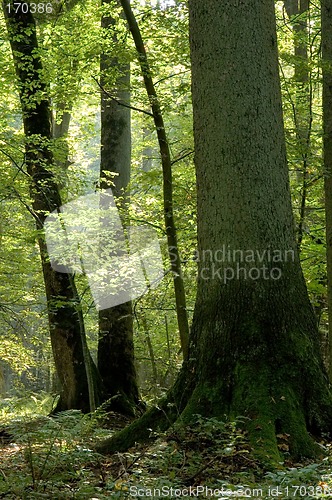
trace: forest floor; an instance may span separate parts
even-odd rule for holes
[[[111,456],[102,456],[93,451],[96,442],[111,434],[126,424],[128,420],[116,414],[85,416],[76,411],[65,412],[54,418],[47,417],[40,403],[34,396],[19,402],[13,399],[3,400],[0,405],[0,498],[21,500],[43,498],[53,500],[73,499],[96,500],[108,499],[209,498],[224,500],[232,498],[279,499],[305,499],[332,498],[332,448],[328,442],[321,442],[322,456],[315,462],[292,463],[287,457],[287,435],[278,435],[279,447],[284,455],[284,462],[273,471],[267,469],[253,457],[245,433],[241,429],[241,422],[223,422],[198,416],[195,424],[184,429],[174,427],[166,433],[155,435],[149,444],[136,446],[125,453],[117,453]]]

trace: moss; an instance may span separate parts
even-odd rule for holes
[[[240,415],[246,417],[245,426],[249,434],[249,439],[257,457],[263,461],[267,461],[276,464],[282,460],[278,445],[277,435],[284,435],[287,439],[281,443],[281,451],[288,451],[293,458],[312,457],[318,452],[316,446],[306,427],[305,408],[299,401],[299,386],[297,392],[292,386],[295,380],[284,378],[284,385],[274,382],[273,367],[267,365],[262,361],[259,365],[245,364],[238,363],[235,369],[235,381],[230,413],[234,418]],[[298,384],[301,382],[296,379]]]
[[[98,453],[110,454],[117,451],[122,452],[127,450],[138,442],[148,442],[154,435],[154,433],[164,431],[174,423],[178,416],[177,408],[167,399],[164,399],[156,406],[150,409],[139,418],[111,437],[97,444],[95,448]]]
[[[214,360],[214,366],[203,364],[199,352],[194,365],[189,363],[183,368],[175,385],[165,400],[138,420],[99,447],[99,451],[123,451],[136,442],[151,439],[151,430],[165,430],[176,421],[179,426],[184,426],[193,422],[197,415],[225,420],[238,421],[240,416],[254,453],[261,462],[269,466],[278,466],[284,459],[284,452],[293,458],[314,457],[317,453],[318,449],[310,433],[316,427],[320,432],[329,430],[332,416],[332,399],[324,373],[309,339],[305,344],[301,344],[302,334],[292,334],[293,344],[287,348],[287,334],[273,329],[270,341],[266,330],[261,338],[258,331],[256,339],[252,332],[247,335],[245,345],[238,346],[239,336],[234,341],[238,348],[226,355],[221,363],[221,356]],[[250,344],[260,341],[262,345],[260,349]]]
[[[211,406],[214,399],[213,396],[213,392],[210,387],[206,384],[199,384],[194,390],[185,408],[179,417],[179,421],[185,424],[192,422],[196,415],[208,416],[212,416]]]
[[[305,414],[306,408],[298,401],[298,396],[290,384],[284,387],[280,387],[275,392],[276,407],[274,411],[275,415],[275,421],[276,433],[288,435],[288,439],[289,451],[293,458],[298,459],[304,457],[312,457],[316,456],[319,450],[315,442],[310,435],[307,428]]]

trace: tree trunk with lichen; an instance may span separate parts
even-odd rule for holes
[[[164,429],[177,419],[181,423],[189,422],[196,414],[223,419],[243,416],[251,443],[257,455],[269,463],[280,462],[277,434],[289,435],[286,445],[292,457],[313,456],[317,450],[311,434],[318,435],[329,430],[332,422],[332,398],[320,355],[319,338],[314,313],[309,300],[297,253],[293,223],[283,127],[274,8],[273,0],[255,0],[239,1],[189,0],[195,149],[198,207],[198,289],[189,348],[189,355],[174,386],[164,401],[120,433],[98,447],[102,452],[123,449],[148,436],[152,429]]]

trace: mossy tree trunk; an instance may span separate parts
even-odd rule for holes
[[[186,412],[204,410],[213,414],[248,417],[251,440],[259,444],[269,457],[277,456],[276,434],[289,433],[289,449],[295,455],[310,455],[314,447],[308,432],[326,428],[330,423],[328,385],[320,357],[319,340],[314,314],[310,304],[296,249],[286,157],[278,67],[274,5],[272,1],[225,2],[217,7],[212,0],[205,3],[205,8],[196,0],[191,0],[190,9],[195,148],[198,197],[198,292],[191,338],[191,357],[195,359],[198,383]]]
[[[37,42],[35,20],[30,12],[25,13],[10,1],[11,9],[8,8],[8,2],[3,2],[3,9],[6,20],[17,78],[21,104],[25,137],[25,162],[30,181],[30,191],[36,222],[36,226],[39,231],[39,243],[46,295],[52,348],[56,369],[62,388],[60,399],[55,411],[74,409],[89,411],[89,396],[82,344],[82,337],[84,325],[77,292],[72,277],[67,274],[57,272],[51,267],[44,238],[42,234],[43,224],[48,213],[61,207],[60,194],[52,172],[53,156],[51,147],[52,129],[50,105],[47,96],[47,85],[43,79],[43,70]],[[98,377],[94,366],[95,383]]]
[[[101,72],[101,87],[108,92],[101,91],[101,151],[100,182],[101,188],[106,189],[111,187],[121,215],[125,215],[128,198],[127,188],[130,180],[131,162],[131,117],[130,108],[119,105],[118,101],[129,105],[130,99],[130,64],[106,50],[101,56],[100,66]],[[134,358],[133,331],[133,315],[131,302],[127,302],[111,308],[99,311],[98,367],[103,383],[103,399],[108,400],[113,398],[107,407],[125,414],[133,414],[140,403]],[[113,17],[105,15],[102,19],[102,27],[105,31],[106,40],[113,40],[115,47],[119,44],[115,30],[116,21]],[[110,5],[110,0],[104,0],[103,5]],[[107,50],[114,52],[114,47]],[[110,96],[114,96],[114,101]]]
[[[102,444],[99,449],[106,451],[121,449],[149,435],[149,428],[166,427],[174,420],[188,422],[196,414],[221,418],[244,416],[251,443],[259,456],[272,464],[280,461],[277,434],[289,435],[287,446],[292,457],[311,456],[317,451],[310,433],[317,434],[329,430],[332,422],[332,398],[320,355],[318,333],[314,313],[309,300],[296,248],[285,149],[278,64],[274,4],[273,0],[248,0],[244,2],[205,0],[189,0],[195,147],[198,206],[198,290],[189,347],[189,357],[166,400],[112,439]]]

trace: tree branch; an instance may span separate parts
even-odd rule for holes
[[[151,117],[153,117],[153,114],[150,112],[127,104],[117,99],[113,96],[107,91],[106,90],[95,77],[92,77],[99,87],[108,97],[119,105],[130,109],[136,111],[143,113]]]

